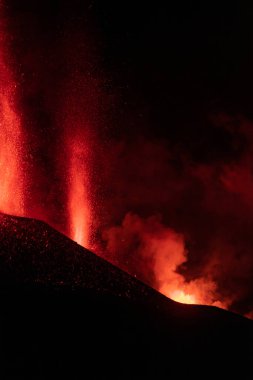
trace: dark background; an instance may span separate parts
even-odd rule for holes
[[[197,147],[201,143],[197,139],[208,145],[209,150],[214,149],[218,155],[223,148],[222,141],[225,137],[209,125],[207,117],[216,112],[242,113],[250,117],[252,113],[252,7],[243,5],[236,2],[228,6],[217,2],[176,2],[171,3],[159,1],[148,5],[147,2],[138,1],[104,2],[94,2],[92,7],[97,19],[101,33],[104,63],[113,76],[113,85],[118,87],[125,105],[121,111],[126,119],[129,113],[134,115],[136,128],[143,113],[150,122],[143,128],[157,136],[165,136]]]
[[[49,97],[52,109],[55,105],[47,87],[58,88],[66,75],[66,60],[71,60],[63,52],[59,53],[59,45],[75,31],[82,35],[79,40],[75,40],[76,53],[85,50],[85,44],[89,44],[89,53],[92,57],[92,62],[87,56],[83,57],[83,65],[90,64],[93,72],[102,79],[104,103],[110,102],[109,112],[111,118],[107,125],[112,127],[111,133],[131,135],[137,132],[157,137],[163,137],[173,142],[180,143],[198,159],[215,159],[231,151],[229,134],[220,128],[215,127],[209,118],[218,113],[242,114],[248,118],[252,118],[252,37],[253,33],[251,20],[253,13],[252,6],[235,2],[228,6],[217,2],[180,2],[168,4],[164,0],[149,4],[143,1],[63,1],[48,1],[34,2],[27,0],[21,2],[12,0],[6,5],[16,30],[14,45],[18,41],[19,69],[26,52],[34,56],[28,67],[27,60],[21,69],[27,70],[25,82],[31,80],[33,86],[39,68],[41,72],[39,77],[44,77],[44,88],[40,89],[40,98],[36,102],[41,104],[43,95]],[[50,115],[44,108],[43,116],[47,125],[51,122]]]

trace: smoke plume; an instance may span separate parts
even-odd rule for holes
[[[191,151],[184,146],[174,145],[163,139],[148,139],[142,136],[134,139],[111,140],[103,160],[104,192],[111,195],[102,199],[103,208],[106,212],[100,220],[105,222],[99,229],[103,231],[101,239],[105,255],[117,264],[174,299],[185,302],[202,303],[230,308],[241,313],[250,313],[253,306],[251,284],[253,269],[253,262],[251,251],[253,240],[251,231],[253,219],[252,214],[252,189],[253,184],[252,165],[252,124],[241,117],[231,117],[221,114],[211,118],[213,125],[226,133],[231,144],[229,152],[223,157],[214,156],[211,160],[195,158]]]

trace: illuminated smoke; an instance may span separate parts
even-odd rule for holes
[[[105,211],[99,227],[102,233],[104,256],[140,279],[174,299],[182,302],[210,304],[224,307],[242,314],[252,315],[253,305],[252,282],[253,269],[252,250],[253,241],[252,234],[253,215],[252,210],[252,193],[253,185],[252,160],[253,138],[251,137],[253,128],[251,123],[231,118],[226,122],[220,117],[218,121],[221,132],[227,131],[231,147],[224,157],[216,157],[212,160],[194,159],[186,148],[169,146],[164,139],[150,139],[144,136],[133,139],[116,138],[104,147],[104,159],[100,158],[105,194],[111,194],[104,197],[100,209]],[[155,228],[157,222],[150,222],[151,215],[161,215],[160,228]]]
[[[149,282],[148,276],[143,275],[142,273],[153,273],[154,277],[151,283],[157,290],[176,301],[186,303],[214,305],[226,308],[228,303],[220,300],[217,287],[214,281],[210,276],[206,278],[202,277],[187,282],[184,277],[179,271],[181,266],[187,262],[188,256],[183,236],[172,229],[162,224],[160,218],[156,216],[145,218],[141,218],[135,214],[127,214],[120,226],[110,228],[104,231],[103,237],[106,242],[106,249],[110,256],[118,265],[136,275],[143,278],[145,282]],[[120,251],[121,259],[117,263],[117,257]]]
[[[16,109],[15,101],[16,89],[16,85],[8,62],[9,58],[7,53],[6,44],[7,34],[4,21],[3,10],[3,6],[0,2],[0,11],[2,15],[0,23],[0,211],[11,214],[24,215],[23,176],[22,160],[23,154],[22,147],[23,137],[20,118]]]

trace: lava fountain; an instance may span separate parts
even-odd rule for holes
[[[23,139],[23,135],[21,127],[21,122],[15,106],[16,85],[9,65],[9,59],[6,45],[7,43],[7,35],[3,13],[3,4],[0,2],[0,9],[2,16],[0,22],[0,132],[0,211],[11,214],[22,215],[24,214],[23,179],[22,156],[21,152]]]
[[[68,163],[69,176],[68,177],[68,207],[70,231],[70,237],[79,244],[89,248],[90,223],[91,215],[90,208],[90,204],[88,192],[89,184],[89,179],[87,163],[88,159],[88,148],[79,138],[72,138],[68,143],[69,150]]]

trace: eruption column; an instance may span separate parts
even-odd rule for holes
[[[21,157],[22,136],[21,123],[19,117],[15,110],[15,92],[16,86],[10,69],[8,63],[8,55],[6,47],[6,34],[5,23],[3,17],[3,4],[0,2],[0,11],[2,14],[0,22],[0,211],[3,212],[19,215],[23,215],[24,211],[23,200],[23,183]]]
[[[87,157],[88,151],[78,138],[74,138],[69,145],[70,149],[69,158],[69,179],[68,204],[70,224],[70,235],[72,239],[82,246],[89,247],[89,236],[90,214],[90,205],[88,193],[88,186],[89,180],[87,164]]]

